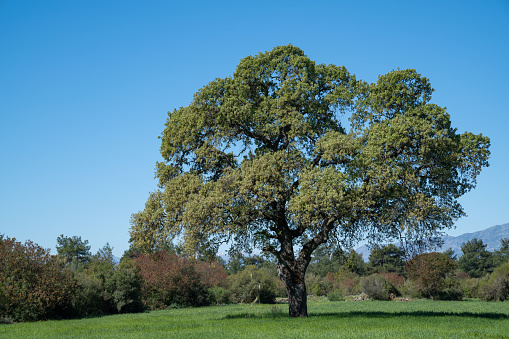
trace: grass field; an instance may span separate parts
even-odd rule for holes
[[[452,302],[424,301],[400,302],[363,301],[353,302],[310,302],[308,306],[309,318],[303,319],[289,319],[287,313],[287,305],[235,305],[155,311],[138,314],[119,315],[75,320],[49,321],[4,325],[0,325],[0,337],[4,338],[327,338],[331,337],[350,338],[464,338],[472,337],[493,338],[509,338],[509,302],[492,303],[473,301]]]

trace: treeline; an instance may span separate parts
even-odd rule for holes
[[[287,297],[286,290],[278,278],[274,261],[267,257],[258,255],[233,254],[228,261],[212,256],[188,256],[174,246],[152,253],[140,253],[131,247],[117,264],[112,254],[112,248],[107,244],[94,255],[90,254],[90,245],[79,237],[60,236],[57,240],[57,255],[50,255],[49,251],[30,241],[21,243],[0,234],[0,322],[28,321],[82,317],[86,316],[133,312],[148,310],[217,304],[262,302],[271,304],[278,297]],[[441,253],[422,253],[407,261],[405,252],[394,244],[373,248],[367,263],[356,251],[329,250],[324,247],[317,249],[305,277],[308,295],[327,296],[329,300],[339,300],[352,295],[387,301],[398,297],[455,300],[466,298],[480,298],[488,300],[506,300],[509,295],[509,239],[502,239],[500,251],[489,252],[481,240],[474,239],[462,245],[463,256],[457,258],[451,250]]]
[[[463,253],[459,259],[450,248],[443,253],[434,252],[418,254],[409,259],[403,249],[394,245],[376,246],[371,250],[368,262],[364,262],[362,256],[354,251],[344,252],[340,250],[329,252],[324,248],[318,249],[306,275],[307,294],[324,295],[336,299],[342,296],[363,294],[374,299],[387,300],[402,296],[409,298],[427,298],[443,300],[460,300],[464,298],[478,298],[487,300],[502,301],[509,297],[509,239],[501,239],[501,248],[494,252],[486,251],[486,245],[479,239],[473,239],[460,246]]]
[[[231,261],[231,272],[236,272],[229,275],[223,261],[191,257],[174,248],[146,254],[128,250],[117,265],[114,259],[111,247],[107,244],[95,254],[91,255],[87,240],[82,241],[80,237],[68,237],[60,236],[57,240],[57,255],[50,255],[49,251],[30,241],[22,243],[0,234],[0,323],[9,322],[72,318],[99,315],[138,312],[173,307],[199,306],[257,301],[264,302],[273,302],[281,287],[275,276],[275,271],[249,264],[249,259],[243,260]]]

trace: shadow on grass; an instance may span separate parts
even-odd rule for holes
[[[370,318],[382,318],[405,317],[455,317],[476,318],[480,318],[501,320],[505,320],[509,319],[509,315],[498,313],[491,313],[453,312],[440,312],[426,311],[404,312],[366,312],[357,311],[353,312],[333,312],[313,314],[308,315],[311,318],[353,318],[357,317]],[[257,318],[261,319],[274,318],[288,318],[288,313],[284,312],[280,313],[264,312],[266,313],[251,313],[247,312],[245,313],[230,315],[226,315],[224,319],[230,319]]]

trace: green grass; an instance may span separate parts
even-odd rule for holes
[[[53,321],[0,325],[0,337],[13,338],[180,338],[313,338],[321,337],[362,338],[452,338],[484,337],[499,338],[509,337],[509,302],[492,303],[475,301],[452,302],[424,301],[400,302],[362,301],[356,302],[310,302],[308,306],[309,318],[303,319],[289,319],[287,315],[287,305],[236,305],[156,311],[139,314],[120,315],[74,320]]]

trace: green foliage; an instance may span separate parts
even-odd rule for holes
[[[466,278],[468,279],[464,279],[460,280],[460,285],[464,295],[464,297],[471,298],[481,298],[483,297],[481,291],[481,279],[479,278]]]
[[[308,289],[308,294],[311,294],[319,296],[323,296],[328,294],[332,290],[333,286],[331,282],[327,278],[318,276],[312,273],[307,273],[306,275],[305,282]]]
[[[445,297],[448,293],[453,296],[456,289],[460,294],[459,284],[456,285],[452,280],[445,280],[452,271],[457,267],[457,263],[452,260],[446,255],[442,253],[433,252],[431,253],[424,253],[416,256],[411,260],[405,264],[405,270],[408,274],[409,278],[416,282],[423,296],[437,299],[441,296]]]
[[[235,274],[243,270],[247,266],[253,265],[259,268],[264,267],[266,268],[272,264],[267,262],[266,258],[260,255],[255,254],[249,255],[244,255],[242,252],[236,251],[230,257],[226,265],[226,269],[228,274]]]
[[[483,285],[481,288],[483,297],[488,300],[501,301],[507,300],[509,297],[509,262],[507,262],[495,269],[488,279],[485,280]]]
[[[393,244],[389,244],[381,247],[379,246],[374,246],[371,251],[369,258],[370,270],[375,273],[386,272],[394,272],[401,273],[403,272],[404,264],[405,251],[398,247]]]
[[[16,321],[32,321],[53,318],[61,318],[68,317],[71,312],[73,296],[76,290],[76,283],[69,272],[62,268],[58,259],[50,255],[49,251],[28,240],[23,244],[0,234],[0,298],[2,302],[0,309],[0,318],[10,318]]]
[[[332,251],[325,246],[321,245],[313,252],[312,259],[309,265],[307,270],[307,274],[311,273],[317,275],[321,277],[325,277],[329,273],[333,273],[338,271],[344,264],[349,257],[349,253],[345,252],[340,248]]]
[[[401,295],[408,298],[421,298],[422,294],[420,288],[417,283],[409,279],[406,279],[401,285],[397,287]]]
[[[494,266],[497,267],[503,264],[504,263],[509,261],[509,238],[502,238],[501,240],[500,238],[501,246],[494,254]]]
[[[448,256],[451,260],[456,261],[458,259],[456,253],[455,255],[455,251],[451,248],[450,248],[443,252],[443,253]]]
[[[373,274],[366,277],[361,277],[360,283],[361,291],[366,294],[371,298],[377,300],[389,300],[395,296],[399,296],[400,294],[396,288],[391,282],[391,281],[382,275],[378,274]]]
[[[474,238],[461,245],[461,249],[463,254],[458,261],[460,269],[469,275],[474,278],[479,278],[493,271],[494,265],[494,260],[493,253],[486,250],[486,246],[481,239]]]
[[[358,275],[365,275],[365,274],[367,270],[366,264],[362,258],[362,254],[358,254],[355,250],[352,249],[347,257],[346,261],[344,262],[343,269]]]
[[[143,305],[141,299],[141,279],[136,268],[127,260],[118,265],[114,262],[111,246],[107,243],[103,248],[98,251],[96,255],[92,256],[86,268],[74,273],[79,288],[74,299],[74,308],[77,315],[92,315],[139,312],[143,310]]]
[[[327,299],[330,301],[340,301],[344,300],[344,299],[340,291],[335,290],[330,292],[327,295]]]
[[[130,233],[130,242],[132,247],[135,248],[138,253],[151,253],[155,251],[167,250],[170,245],[171,247],[171,239],[165,224],[166,220],[166,213],[162,194],[159,190],[150,194],[143,211],[133,214],[130,221],[131,226]]]
[[[256,300],[262,303],[274,303],[276,294],[276,278],[271,275],[270,272],[263,268],[258,268],[255,266],[247,266],[244,270],[234,275],[230,276],[230,289],[232,302],[249,303]]]
[[[61,258],[65,261],[66,265],[70,265],[73,269],[83,268],[83,265],[89,262],[91,256],[90,247],[88,244],[88,240],[82,241],[80,237],[76,236],[70,237],[64,236],[62,233],[57,239],[57,245],[56,247],[58,255]]]
[[[170,112],[161,139],[161,154],[164,160],[156,165],[161,190],[150,195],[145,210],[133,215],[130,232],[133,241],[149,250],[170,238],[181,237],[188,254],[209,250],[214,254],[219,243],[231,241],[232,246],[244,250],[256,246],[276,258],[280,277],[288,287],[301,286],[313,251],[333,239],[347,244],[368,234],[375,242],[404,236],[409,242],[426,240],[448,227],[464,213],[457,199],[475,186],[477,176],[488,163],[490,140],[486,137],[469,133],[458,134],[444,108],[430,103],[433,90],[428,79],[413,70],[396,70],[381,76],[372,85],[358,80],[343,67],[314,63],[296,46],[288,45],[242,59],[232,76],[212,81],[197,92],[189,105]],[[305,300],[300,295],[290,299],[291,316],[306,316],[305,308],[295,307],[293,300]],[[351,130],[347,131],[341,124],[342,114],[351,112]],[[360,272],[355,262],[348,262],[348,269]],[[304,289],[300,288],[293,293],[303,293]]]
[[[208,289],[208,292],[211,304],[221,305],[228,304],[231,302],[230,291],[227,289],[219,286],[215,286]]]
[[[338,291],[345,296],[358,294],[360,291],[360,284],[359,286],[360,278],[358,274],[348,271],[344,267],[334,274],[330,273],[327,274],[326,279],[332,284],[332,288],[334,291]]]

